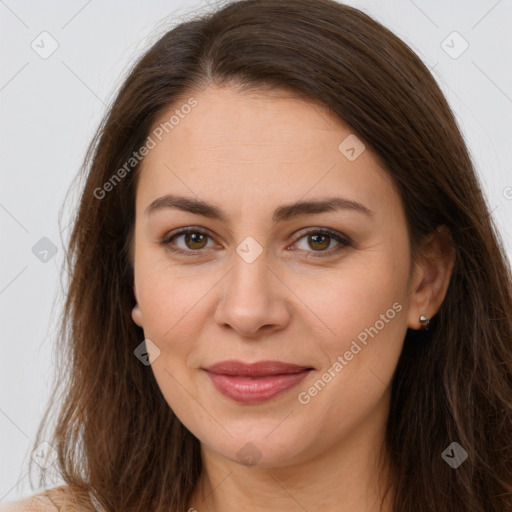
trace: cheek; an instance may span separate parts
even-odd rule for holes
[[[179,417],[186,417],[191,398],[200,399],[193,385],[191,372],[196,371],[188,365],[189,356],[197,345],[197,340],[201,339],[201,331],[204,327],[204,309],[201,301],[213,283],[209,285],[199,278],[167,266],[152,265],[152,271],[139,273],[141,294],[139,303],[143,311],[144,327],[144,336],[154,342],[160,351],[159,356],[151,363],[151,369],[159,387],[167,403]]]
[[[336,351],[343,350],[353,339],[377,323],[380,339],[380,334],[388,333],[392,339],[396,337],[396,332],[401,332],[406,318],[400,312],[406,309],[404,302],[407,293],[405,275],[392,260],[394,259],[383,254],[378,257],[370,255],[353,264],[307,278],[302,276],[294,283],[294,290],[311,311],[320,331],[326,333],[324,340],[331,355]]]
[[[329,418],[352,411],[356,416],[371,407],[380,399],[392,377],[400,354],[407,327],[406,320],[406,275],[396,263],[397,257],[383,252],[378,256],[374,253],[354,264],[314,282],[316,293],[310,293],[306,300],[309,307],[329,329],[318,340],[319,345],[328,357],[318,375],[319,379],[312,388],[298,390],[304,392],[301,403],[317,402],[312,406],[321,416],[327,403],[335,414]],[[304,286],[301,293],[307,292]],[[326,416],[325,421],[331,421]]]
[[[160,265],[158,262],[140,270],[138,287],[139,303],[143,312],[145,334],[150,338],[150,334],[165,345],[166,340],[173,338],[176,331],[183,331],[184,327],[193,330],[199,328],[201,324],[197,320],[208,291],[214,287],[216,280],[212,272],[199,271],[195,268],[175,267],[165,263]]]
[[[346,436],[373,411],[382,410],[378,406],[386,397],[401,351],[406,330],[404,308],[402,303],[391,296],[379,296],[366,289],[345,287],[346,295],[340,294],[336,298],[338,306],[330,321],[337,335],[323,336],[320,342],[323,350],[328,356],[329,361],[322,365],[315,380],[296,390],[297,409],[312,432],[319,423],[324,432],[335,432],[340,439]],[[349,297],[355,300],[361,300],[356,308],[348,299]]]

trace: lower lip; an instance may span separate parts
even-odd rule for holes
[[[241,403],[250,404],[264,402],[278,395],[295,386],[305,378],[309,374],[311,370],[306,370],[296,373],[253,378],[249,377],[235,376],[217,374],[206,371],[217,390],[227,397]]]

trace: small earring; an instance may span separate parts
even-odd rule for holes
[[[428,330],[430,320],[426,315],[422,314],[419,318],[420,323],[424,324],[423,325],[423,329],[425,330]]]

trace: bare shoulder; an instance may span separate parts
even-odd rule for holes
[[[0,512],[93,512],[98,509],[90,502],[91,497],[88,493],[80,492],[73,495],[65,484],[60,486],[48,489],[30,497],[19,501],[4,504],[0,502]]]
[[[39,494],[18,501],[7,503],[0,503],[0,512],[58,512],[58,509],[49,497],[43,494]]]

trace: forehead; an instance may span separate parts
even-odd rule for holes
[[[226,208],[231,204],[240,211],[242,201],[250,208],[296,201],[301,198],[330,195],[337,192],[348,198],[387,208],[399,200],[389,176],[380,166],[375,155],[366,147],[355,160],[352,153],[346,154],[347,142],[359,152],[364,147],[350,128],[338,118],[324,105],[298,97],[286,91],[258,92],[239,92],[229,87],[212,88],[185,96],[162,114],[152,128],[152,135],[157,128],[159,137],[152,136],[156,145],[144,159],[139,176],[137,202],[144,207],[157,197],[166,193],[179,193],[193,197],[207,198]],[[196,103],[193,108],[181,109],[192,96]]]

